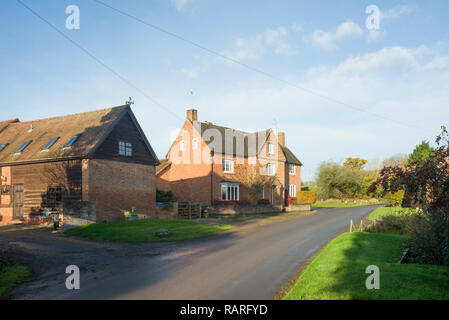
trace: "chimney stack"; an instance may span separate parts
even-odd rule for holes
[[[197,115],[197,110],[195,109],[190,109],[186,111],[186,118],[192,122],[196,122],[198,120]]]
[[[281,145],[285,146],[285,132],[278,132],[278,141]]]

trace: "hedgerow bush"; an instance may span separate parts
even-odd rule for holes
[[[317,198],[317,193],[313,191],[298,191],[296,195],[296,203],[301,204],[312,204],[316,202]]]
[[[400,190],[396,192],[390,192],[385,195],[385,198],[391,206],[395,207],[399,207],[402,206],[403,201],[405,192],[405,190]]]
[[[429,157],[421,162],[413,162],[402,167],[398,166],[388,166],[383,168],[378,179],[370,188],[369,192],[375,192],[378,187],[382,187],[385,192],[397,192],[404,189],[407,196],[408,204],[420,208],[423,212],[422,216],[424,220],[420,221],[414,226],[409,228],[408,233],[410,237],[409,245],[411,254],[417,262],[424,263],[449,265],[449,134],[446,128],[442,126],[442,134],[438,136],[436,142],[440,146],[433,151]]]

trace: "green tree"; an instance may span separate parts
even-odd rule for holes
[[[431,155],[434,151],[434,148],[431,147],[428,141],[422,141],[422,143],[416,146],[412,153],[409,157],[407,164],[410,166],[421,166],[429,159]]]
[[[359,158],[354,158],[348,157],[344,163],[343,164],[344,167],[358,170],[362,170],[365,165],[367,162],[367,160]]]

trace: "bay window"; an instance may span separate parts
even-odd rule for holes
[[[239,201],[239,184],[237,183],[221,183],[221,200],[226,201]]]

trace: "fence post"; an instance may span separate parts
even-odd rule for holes
[[[350,223],[350,232],[353,232],[353,221],[351,218]]]

